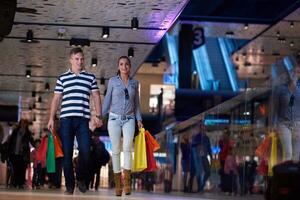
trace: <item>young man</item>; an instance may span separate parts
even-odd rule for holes
[[[60,128],[59,133],[61,137],[64,155],[64,159],[63,164],[65,180],[66,190],[65,194],[73,194],[75,183],[74,172],[72,162],[74,139],[75,135],[78,143],[79,157],[78,166],[76,170],[76,176],[78,188],[82,193],[86,192],[86,185],[85,183],[88,178],[88,168],[86,167],[88,164],[90,142],[89,131],[90,109],[90,95],[92,96],[94,103],[96,115],[92,118],[92,122],[98,127],[102,126],[101,105],[100,95],[95,76],[92,74],[85,71],[84,66],[84,55],[81,48],[73,48],[70,52],[69,61],[72,67],[67,71],[59,76],[56,85],[50,111],[50,118],[48,124],[48,129],[51,130],[54,128],[54,119],[61,101],[60,112]]]

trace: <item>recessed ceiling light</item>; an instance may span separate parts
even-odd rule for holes
[[[234,32],[232,31],[228,31],[225,33],[227,37],[231,37],[230,38],[234,36]]]
[[[59,39],[60,39],[64,38],[66,33],[66,29],[62,27],[61,26],[58,30],[57,35]]]
[[[70,41],[70,46],[82,46],[80,47],[86,46],[90,46],[90,41],[89,39],[77,38],[71,38]]]
[[[294,22],[292,20],[290,23],[290,28],[294,28]]]
[[[249,25],[246,23],[244,26],[244,30],[248,30],[249,29]]]

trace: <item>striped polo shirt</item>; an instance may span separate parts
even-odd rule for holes
[[[54,93],[58,93],[62,94],[62,100],[61,105],[60,118],[75,116],[80,117],[90,118],[90,95],[92,91],[99,91],[97,84],[96,79],[94,75],[83,70],[77,75],[70,70],[60,75],[57,81]]]

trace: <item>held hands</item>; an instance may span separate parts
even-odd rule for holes
[[[103,124],[103,123],[102,119],[97,118],[99,117],[94,116],[91,121],[92,121],[93,125],[97,127],[98,128],[102,126]]]

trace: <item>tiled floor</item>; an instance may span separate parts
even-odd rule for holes
[[[229,196],[218,194],[207,193],[203,194],[185,194],[181,193],[173,192],[169,194],[159,193],[133,192],[130,196],[115,197],[113,190],[103,189],[96,192],[94,191],[89,191],[83,194],[77,191],[71,196],[64,195],[62,190],[40,190],[36,191],[30,190],[24,190],[0,189],[0,200],[58,200],[79,199],[90,200],[94,199],[103,200],[118,200],[122,199],[131,200],[139,200],[143,199],[148,200],[163,200],[167,199],[178,200],[183,200],[187,199],[191,200],[195,199],[202,200],[210,199],[223,200],[227,200],[231,199],[236,200],[263,200],[263,197],[260,195],[248,196],[244,197],[236,196]]]

